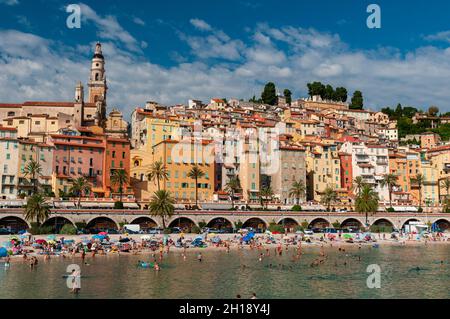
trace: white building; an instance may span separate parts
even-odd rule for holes
[[[352,165],[353,177],[362,176],[365,182],[373,187],[378,194],[381,201],[388,201],[389,199],[388,187],[381,187],[381,180],[385,174],[389,174],[389,167],[388,148],[381,145],[373,145],[362,143],[345,142],[342,146],[340,151],[345,153],[352,154]]]

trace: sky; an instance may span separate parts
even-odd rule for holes
[[[109,108],[119,108],[127,117],[136,106],[143,106],[146,101],[156,101],[166,105],[182,103],[187,104],[188,99],[200,99],[207,102],[214,97],[250,99],[255,94],[258,98],[265,83],[272,80],[280,92],[289,87],[294,98],[307,97],[306,83],[314,81],[346,87],[350,95],[355,90],[363,91],[365,108],[375,110],[386,106],[407,105],[425,109],[432,105],[438,106],[442,112],[450,112],[450,21],[448,17],[450,1],[356,0],[275,1],[271,0],[169,0],[161,1],[121,0],[70,2],[51,0],[0,0],[0,102],[47,101],[73,101],[76,82],[82,81],[86,88],[93,49],[97,41],[101,41],[106,61],[106,72],[109,89],[107,99]],[[367,6],[372,3],[378,4],[381,10],[381,29],[368,29],[366,22],[368,17]],[[68,28],[66,6],[77,3],[81,9],[81,28]]]

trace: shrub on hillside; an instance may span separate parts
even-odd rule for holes
[[[301,206],[299,205],[294,205],[291,210],[294,211],[301,211]]]

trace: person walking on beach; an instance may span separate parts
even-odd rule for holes
[[[202,255],[200,252],[197,256],[198,261],[201,262],[202,262]]]

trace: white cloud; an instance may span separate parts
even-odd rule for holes
[[[139,25],[144,26],[146,25],[145,20],[144,22],[141,18],[137,17],[134,17],[133,20],[133,22]]]
[[[19,1],[17,0],[0,0],[0,4],[4,4],[10,6],[18,5],[19,3]]]
[[[178,63],[171,67],[165,67],[152,63],[141,53],[136,54],[136,48],[146,47],[142,40],[124,41],[119,37],[108,34],[101,38],[106,59],[106,73],[109,87],[108,98],[109,109],[116,106],[124,110],[127,115],[137,106],[142,105],[148,100],[155,100],[165,104],[186,103],[189,98],[208,99],[213,96],[248,98],[259,95],[265,82],[274,81],[279,91],[289,87],[296,97],[306,96],[306,82],[318,80],[335,86],[346,86],[350,93],[357,89],[363,92],[367,106],[374,108],[400,103],[421,107],[436,105],[443,111],[449,111],[448,102],[450,95],[446,84],[450,78],[450,48],[421,47],[404,54],[395,49],[386,48],[370,51],[354,51],[336,35],[313,30],[290,27],[276,28],[260,25],[255,28],[247,41],[231,38],[222,31],[212,29],[200,37],[182,33],[180,37],[189,44],[195,56],[189,56],[181,52],[170,52],[171,57]],[[90,60],[94,43],[81,43],[74,47],[68,46],[28,33],[11,30],[0,30],[0,102],[21,102],[27,100],[72,100],[75,83],[80,80],[86,83],[89,75]],[[113,18],[99,17],[91,12],[91,18],[118,22]],[[106,22],[95,24],[105,34]],[[211,63],[210,58],[219,58],[215,63]]]
[[[212,28],[208,23],[203,20],[195,18],[191,19],[190,18],[190,23],[195,27],[200,30],[205,31],[211,31],[212,29]]]
[[[97,26],[98,30],[97,35],[102,38],[115,41],[123,44],[130,50],[136,52],[141,52],[140,43],[127,31],[119,24],[116,17],[110,15],[102,16],[97,14],[92,8],[85,4],[80,3],[81,13],[82,20],[86,22],[93,22]]]
[[[435,41],[450,42],[450,31],[444,31],[425,36],[424,37],[425,40],[430,41]]]

